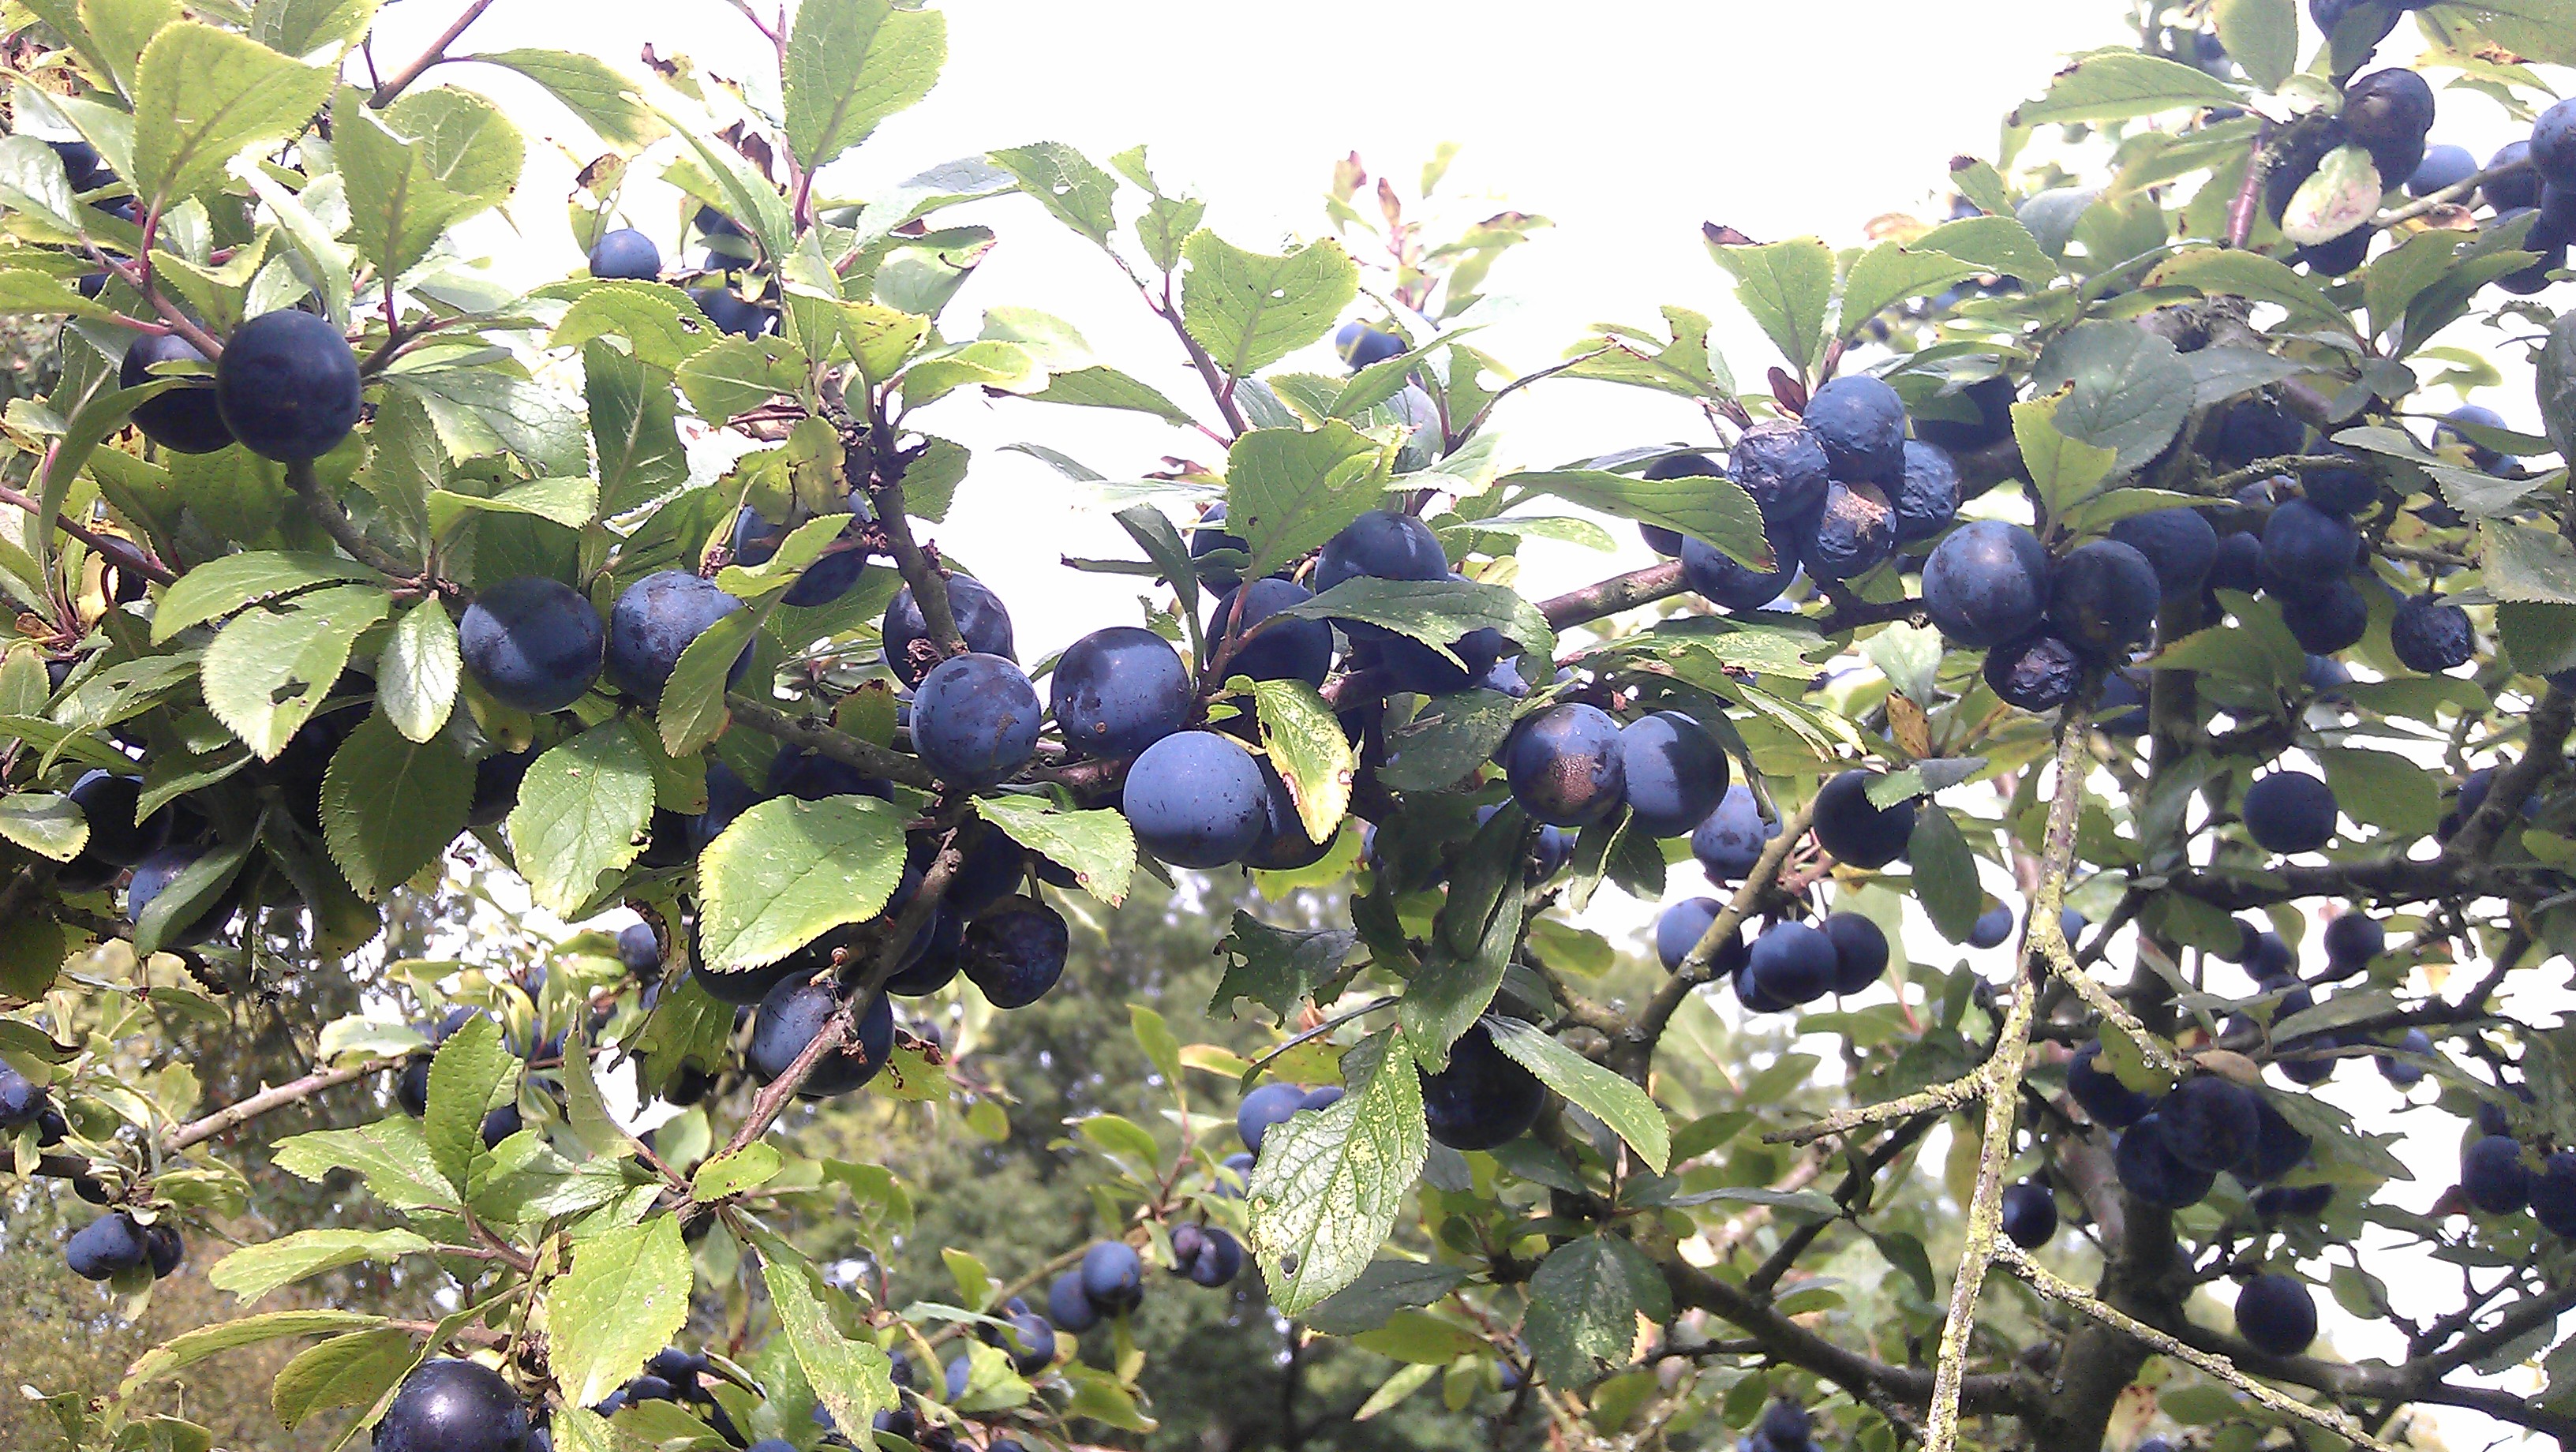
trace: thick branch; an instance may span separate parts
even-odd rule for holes
[[[318,1093],[400,1065],[406,1056],[375,1057],[357,1064],[322,1070],[267,1089],[175,1129],[163,1143],[164,1153],[175,1153],[231,1131],[260,1116]]]
[[[1709,1275],[1675,1258],[1661,1265],[1677,1306],[1703,1308],[1749,1334],[1773,1358],[1808,1370],[1860,1395],[1876,1392],[1911,1406],[1924,1406],[1933,1389],[1933,1376],[1922,1368],[1889,1366],[1842,1347],[1751,1297],[1745,1290]],[[2003,1374],[1968,1377],[1960,1390],[1962,1403],[1978,1411],[2009,1411],[2014,1407],[2014,1379]]]
[[[1539,607],[1551,628],[1559,631],[1616,614],[1684,592],[1679,560],[1670,560],[1623,575],[1613,577],[1544,601]]]
[[[431,68],[447,59],[446,49],[493,4],[495,0],[472,0],[463,13],[412,62],[377,88],[367,103],[371,109],[384,109]]]

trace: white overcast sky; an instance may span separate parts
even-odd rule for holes
[[[945,159],[1043,138],[1073,143],[1096,159],[1143,142],[1165,187],[1203,196],[1210,225],[1236,244],[1268,250],[1327,231],[1320,201],[1334,159],[1352,152],[1407,191],[1439,142],[1460,143],[1441,214],[1462,221],[1513,206],[1558,224],[1497,267],[1487,288],[1517,308],[1486,340],[1516,370],[1544,367],[1596,320],[1650,324],[1666,302],[1713,314],[1736,376],[1749,386],[1774,361],[1701,246],[1699,224],[1718,220],[1763,240],[1811,233],[1848,246],[1884,211],[1938,215],[1953,154],[1994,155],[2002,112],[2039,90],[2068,53],[2128,37],[2121,0],[1996,0],[1942,9],[1891,0],[1810,0],[1793,6],[1600,0],[1578,7],[1501,0],[1313,0],[1291,7],[1134,0],[954,0],[945,81],[827,176],[835,193],[858,197]],[[1135,477],[1172,452],[1210,460],[1206,439],[1099,412],[955,396],[919,420],[976,448],[976,465],[941,543],[1003,591],[1030,660],[1101,624],[1133,619],[1135,581],[1058,569],[1057,555],[1133,552],[1103,513],[1080,510],[1056,474],[999,444],[1043,440],[1113,478]],[[951,335],[972,335],[984,306],[1034,306],[1073,321],[1101,356],[1192,404],[1196,386],[1170,341],[1102,260],[1020,198],[965,209],[1002,239],[946,317]],[[634,73],[644,44],[737,78],[772,68],[768,44],[720,0],[501,0],[458,49],[540,46],[584,50]],[[498,262],[539,279],[577,268],[562,207],[572,169],[598,148],[559,108],[493,68],[455,66],[432,79],[485,89],[508,102],[537,163],[503,227],[481,229]],[[1537,389],[1501,416],[1508,463],[1539,466],[1642,443],[1708,437],[1694,409],[1628,389],[1563,383]],[[2367,1069],[2348,1065],[2327,1093],[2377,1127],[2405,1129],[2416,1182],[2389,1186],[2386,1198],[2422,1210],[2451,1176],[2455,1127],[2436,1114],[2388,1115],[2397,1101]],[[1633,542],[1614,557],[1538,542],[1525,559],[1524,587],[1538,594],[1647,562]],[[457,15],[464,0],[402,0],[382,13],[376,58],[396,66]],[[2515,133],[2484,98],[2449,90],[2435,135],[2485,155]],[[2345,1318],[2320,1292],[2329,1334],[2346,1355],[2398,1355],[2394,1333]],[[2449,1298],[2455,1276],[2376,1251],[2370,1265],[2401,1291]],[[2440,1419],[2453,1447],[2491,1446],[2506,1429],[2466,1413]],[[668,204],[640,208],[630,219],[671,245],[677,214]],[[2518,426],[2533,422],[2528,395],[2492,400]],[[1304,366],[1335,366],[1320,347]]]

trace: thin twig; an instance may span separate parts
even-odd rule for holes
[[[406,89],[434,66],[447,60],[446,49],[493,4],[495,0],[472,0],[464,12],[411,63],[377,88],[368,101],[369,109],[385,109]]]

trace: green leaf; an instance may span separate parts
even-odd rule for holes
[[[2050,343],[2034,366],[2034,383],[2044,392],[2064,387],[2071,389],[2056,405],[2051,421],[2056,431],[2074,442],[2115,451],[2112,473],[2133,473],[2157,457],[2173,439],[2195,405],[2196,387],[2191,371],[2168,339],[2129,323],[2086,324]],[[2050,508],[2060,510],[2077,496],[2060,494]]]
[[[2499,601],[2518,604],[2576,605],[2576,550],[2558,532],[2490,520],[2479,527],[2478,542],[2486,589]]]
[[[89,825],[81,809],[66,795],[60,793],[23,791],[0,797],[0,838],[57,862],[67,862],[78,856],[90,837]]]
[[[136,70],[132,169],[128,180],[147,202],[169,201],[202,192],[223,179],[228,161],[251,146],[279,142],[299,133],[322,107],[330,92],[331,73],[275,53],[240,34],[195,21],[184,21],[161,30],[143,51]]]
[[[1954,283],[1977,275],[1985,269],[1924,245],[1909,247],[1890,241],[1874,246],[1853,264],[1844,284],[1839,327],[1841,337],[1854,337],[1885,308],[1908,299],[1929,296]],[[1989,222],[2002,219],[1974,219]]]
[[[1448,646],[1477,629],[1494,628],[1508,636],[1524,652],[1552,656],[1555,636],[1536,606],[1509,588],[1469,581],[1391,581],[1355,576],[1318,596],[1277,613],[1292,618],[1356,620],[1385,628],[1429,644],[1455,662]]]
[[[2314,245],[2337,239],[2368,223],[2389,186],[2402,178],[2383,181],[2368,150],[2349,142],[2328,152],[2292,195],[2280,218],[2283,237],[2297,244]]]
[[[583,345],[585,393],[598,468],[597,510],[610,515],[620,514],[683,487],[689,478],[686,454],[676,431],[677,405],[667,376],[600,340]]]
[[[248,838],[227,842],[200,856],[177,874],[154,898],[137,923],[133,941],[137,954],[146,956],[160,949],[170,934],[199,920],[200,916],[217,907],[244,866],[252,844]]]
[[[783,1154],[774,1146],[764,1141],[755,1141],[737,1151],[712,1157],[700,1164],[691,1176],[691,1194],[701,1202],[711,1202],[755,1188],[776,1177],[784,1166]]]
[[[2213,13],[2219,38],[2227,54],[2241,67],[2256,86],[2266,91],[2276,90],[2298,67],[2299,27],[2294,0],[2217,0]]]
[[[2339,747],[2319,748],[2318,757],[2342,814],[2397,837],[2412,837],[2431,833],[2442,818],[2441,781],[2405,757],[2388,752]]]
[[[485,513],[515,514],[536,517],[576,530],[589,523],[598,513],[599,483],[587,477],[560,477],[532,480],[486,496],[443,490],[431,491],[426,500],[426,516],[433,534],[448,538],[458,522],[471,515]]]
[[[445,740],[411,741],[381,712],[370,714],[334,753],[324,779],[321,804],[326,848],[352,887],[372,901],[437,859],[465,827],[474,792],[476,771]],[[445,620],[441,605],[432,599],[420,607]]]
[[[2060,432],[2053,421],[2062,399],[2046,398],[2018,402],[2011,408],[2015,435],[2026,467],[2042,501],[2054,515],[2089,496],[2111,472],[2119,454],[2113,449],[2070,439]]]
[[[1672,1316],[1670,1292],[1660,1271],[1640,1250],[1620,1236],[1600,1231],[1552,1250],[1531,1279],[1524,1334],[1541,1369],[1550,1382],[1567,1387],[1584,1386],[1630,1361],[1640,1313],[1659,1324]]]
[[[1833,253],[1824,243],[1810,237],[1763,245],[1711,245],[1713,258],[1736,279],[1738,299],[1796,373],[1803,377],[1811,371],[1823,347],[1826,314],[1831,301],[1835,273]]]
[[[1190,427],[1196,419],[1157,389],[1111,366],[1094,365],[1050,374],[1046,388],[1021,395],[1031,401],[1078,406],[1120,409],[1149,414],[1181,427]]]
[[[279,1142],[271,1159],[279,1169],[317,1183],[333,1170],[354,1170],[362,1175],[371,1194],[395,1209],[453,1209],[460,1203],[431,1154],[420,1123],[406,1116],[396,1116],[353,1129],[321,1131],[294,1136]]]
[[[2566,0],[2471,0],[2444,8],[2444,17],[2459,16],[2466,24],[2516,55],[2554,65],[2576,65],[2576,8]]]
[[[1656,1174],[1666,1173],[1670,1158],[1670,1134],[1661,1108],[1636,1084],[1580,1055],[1531,1023],[1492,1015],[1483,1021],[1495,1044],[1563,1098],[1591,1112],[1625,1141]]]
[[[2535,363],[2535,390],[2545,433],[2562,458],[2576,459],[2576,312],[2560,317],[2552,327]]]
[[[1648,388],[1689,398],[1712,398],[1733,392],[1733,379],[1710,342],[1711,320],[1698,312],[1667,305],[1661,309],[1672,339],[1648,355],[1637,344],[1653,341],[1630,329],[1604,327],[1600,334],[1577,345],[1577,355],[1599,353],[1569,366],[1565,376]]]
[[[1401,1367],[1372,1393],[1352,1415],[1352,1422],[1365,1422],[1398,1404],[1415,1392],[1441,1370],[1441,1362],[1409,1362]]]
[[[267,604],[232,619],[201,658],[202,691],[209,710],[264,760],[274,760],[328,694],[346,664],[357,636],[384,618],[392,606],[385,590],[369,584],[330,587]]]
[[[1470,690],[1429,700],[1411,720],[1385,729],[1385,755],[1375,774],[1382,785],[1397,791],[1437,791],[1455,784],[1489,760],[1510,732],[1519,703],[1496,691]]]
[[[513,70],[544,87],[605,142],[629,154],[640,151],[668,133],[669,128],[644,100],[635,84],[592,55],[540,49],[513,49],[475,54],[464,58]]]
[[[107,320],[122,316],[105,304],[85,297],[63,280],[28,268],[0,269],[0,316],[63,315]]]
[[[1018,182],[1019,188],[1070,228],[1105,248],[1116,223],[1113,208],[1117,180],[1071,146],[1056,142],[1041,142],[988,153],[988,161]]]
[[[1184,327],[1229,378],[1245,378],[1325,336],[1356,294],[1357,267],[1338,242],[1327,237],[1278,257],[1242,251],[1203,229],[1185,243],[1181,306]]]
[[[866,797],[838,796],[815,802],[775,797],[746,811],[699,855],[702,900],[701,951],[706,962],[720,971],[762,966],[779,960],[834,927],[865,921],[882,910],[898,883],[904,862],[903,814],[890,804]]]
[[[1238,437],[1228,450],[1228,530],[1243,537],[1254,555],[1249,575],[1272,573],[1321,545],[1362,514],[1385,504],[1385,478],[1393,460],[1393,449],[1339,421],[1327,421],[1319,430],[1254,429]]]
[[[195,1328],[149,1349],[128,1368],[119,1393],[124,1395],[224,1351],[291,1337],[379,1325],[383,1318],[372,1314],[328,1309],[301,1309],[272,1312]]]
[[[600,875],[629,866],[639,853],[655,798],[651,763],[634,724],[613,718],[549,749],[530,766],[507,822],[514,860],[538,902],[559,913],[574,913],[596,895]]]
[[[1501,487],[1533,490],[1612,515],[1670,529],[1713,546],[1740,563],[1759,566],[1772,557],[1757,508],[1742,488],[1729,479],[1700,476],[1655,480],[1597,470],[1567,469],[1506,475],[1497,481]]]
[[[0,204],[13,216],[13,225],[27,233],[66,243],[76,242],[83,229],[75,217],[79,205],[59,156],[34,136],[14,135],[0,138]]]
[[[270,551],[231,554],[188,569],[163,595],[153,616],[153,643],[165,643],[184,629],[226,615],[253,602],[303,591],[322,585],[376,579],[374,571],[354,561],[333,556]]]
[[[2022,105],[2007,122],[2016,127],[2125,119],[2190,108],[2236,106],[2244,99],[2235,89],[2196,68],[2142,53],[2133,48],[2110,48],[2086,54],[2058,73],[2044,99]]]
[[[381,711],[407,741],[425,743],[437,736],[450,716],[458,690],[461,668],[461,649],[457,629],[441,601],[431,597],[414,606],[399,619],[388,636],[377,665],[377,700]]]
[[[1310,841],[1328,844],[1347,811],[1356,770],[1356,754],[1336,715],[1314,687],[1301,680],[1256,681],[1254,689],[1263,746],[1287,786]]]
[[[207,1270],[208,1283],[251,1302],[278,1288],[316,1274],[363,1262],[390,1263],[404,1255],[430,1252],[433,1243],[413,1231],[398,1229],[377,1231],[326,1229],[294,1232],[279,1239],[234,1250]],[[301,1334],[307,1330],[332,1329],[326,1326],[300,1326],[276,1334]]]
[[[364,34],[374,17],[380,0],[258,0],[252,11],[250,30],[252,38],[288,56],[302,57],[326,45],[343,46],[353,44]]]
[[[2239,249],[2201,248],[2184,251],[2158,265],[2148,276],[2145,286],[2185,286],[2209,296],[2239,296],[2255,302],[2268,302],[2284,308],[2296,323],[2348,333],[2354,332],[2347,312],[2328,297],[2317,281],[2262,253]],[[2125,322],[2092,325],[2109,332],[2154,335]],[[2378,194],[2374,189],[2371,199],[2375,207]]]
[[[1378,1259],[1370,1263],[1350,1284],[1309,1310],[1302,1319],[1311,1329],[1335,1336],[1355,1336],[1384,1325],[1400,1310],[1431,1306],[1465,1281],[1467,1273],[1459,1267],[1436,1263]]]
[[[722,733],[730,719],[724,695],[731,672],[771,614],[766,607],[735,609],[700,632],[683,650],[666,683],[654,718],[664,752],[675,758],[695,754]]]
[[[1448,891],[1436,914],[1433,935],[1421,964],[1408,981],[1397,1013],[1406,1041],[1426,1069],[1444,1068],[1450,1046],[1489,1007],[1507,972],[1521,932],[1525,907],[1521,886],[1527,818],[1508,803],[1480,825],[1451,876]]]
[[[1228,958],[1225,971],[1208,1007],[1208,1013],[1229,1012],[1238,1000],[1248,996],[1286,1023],[1300,1003],[1314,996],[1317,985],[1333,977],[1356,945],[1357,934],[1340,928],[1308,930],[1275,928],[1237,909],[1229,933],[1218,948]]]
[[[1125,900],[1136,858],[1136,847],[1132,831],[1122,814],[1110,808],[1061,813],[1034,799],[1023,797],[976,798],[977,814],[1018,843],[1072,871],[1080,885],[1101,901],[1115,907]]]
[[[373,1406],[407,1377],[421,1358],[420,1341],[413,1331],[392,1328],[381,1328],[337,1337],[300,1352],[281,1369],[271,1386],[271,1405],[282,1423],[291,1429],[321,1411]]]
[[[1985,905],[1972,852],[1949,812],[1934,804],[1916,813],[1908,849],[1913,895],[1921,902],[1937,930],[1951,943],[1966,941]]]
[[[1248,1243],[1260,1263],[1274,1305],[1283,1315],[1296,1316],[1356,1280],[1391,1230],[1428,1151],[1419,1073],[1402,1032],[1391,1031],[1368,1081],[1322,1111],[1299,1114],[1268,1132],[1247,1193]]]
[[[686,1321],[693,1270],[677,1216],[666,1214],[574,1242],[570,1271],[547,1286],[550,1371],[570,1402],[591,1405],[642,1371],[646,1358],[663,1349]]]
[[[817,171],[863,141],[885,119],[921,101],[936,83],[946,56],[946,16],[935,10],[901,9],[889,0],[807,0],[798,8],[782,61],[787,138],[800,167]]]
[[[888,1356],[875,1345],[842,1336],[801,1268],[764,1253],[761,1271],[779,1326],[808,1384],[839,1426],[866,1427],[875,1413],[898,1405]]]
[[[516,184],[525,158],[524,142],[494,104],[471,92],[445,87],[409,92],[384,111],[374,111],[356,88],[342,88],[332,107],[334,153],[344,180],[351,239],[388,279],[404,276],[425,259],[451,226],[499,204]]]
[[[1394,1312],[1385,1326],[1356,1338],[1356,1345],[1379,1355],[1425,1367],[1439,1367],[1461,1356],[1488,1352],[1487,1343],[1463,1327],[1418,1310],[1404,1309]]]
[[[792,341],[773,335],[755,339],[723,337],[692,354],[677,370],[677,382],[694,410],[707,421],[722,421],[753,409],[779,394],[796,394],[803,388],[810,365],[804,353]]]
[[[585,371],[595,366],[590,343],[611,338],[625,347],[604,350],[613,359],[630,360],[666,374],[719,337],[697,304],[676,286],[644,280],[615,280],[587,285],[557,323],[550,341],[552,348],[583,347]],[[634,386],[643,387],[643,372],[630,373]],[[670,381],[656,375],[665,389]]]
[[[962,387],[985,387],[1008,393],[1031,392],[1043,388],[1047,375],[1033,354],[1021,344],[998,340],[977,340],[918,359],[900,377],[906,409],[921,407]]]
[[[475,1014],[443,1042],[432,1059],[422,1131],[434,1164],[461,1196],[473,1195],[472,1170],[477,1153],[485,1153],[480,1128],[496,1094],[519,1062],[503,1039],[499,1023],[488,1015]]]

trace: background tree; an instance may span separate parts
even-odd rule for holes
[[[1273,257],[1226,242],[1132,150],[1100,163],[1050,141],[945,163],[870,198],[834,195],[828,169],[939,78],[942,18],[883,0],[812,0],[772,25],[778,81],[735,88],[655,54],[645,83],[588,56],[455,50],[484,3],[397,70],[365,44],[371,6],[26,5],[0,174],[0,305],[59,325],[7,419],[19,536],[0,558],[19,633],[2,658],[0,1126],[12,1137],[12,1279],[40,1237],[108,1294],[24,1296],[48,1432],[83,1450],[263,1439],[246,1372],[293,1436],[404,1449],[1042,1445],[1993,1447],[2390,1445],[2436,1404],[2563,1438],[2564,1237],[2576,1233],[2576,1104],[2561,1035],[2513,993],[2570,942],[2565,744],[2576,691],[2576,328],[2550,310],[2576,228],[2576,114],[2538,68],[2576,63],[2576,9],[2561,1],[2140,6],[2140,45],[2082,55],[2011,115],[1996,157],[1956,162],[1947,220],[1888,219],[1867,247],[1705,234],[1777,357],[1747,390],[1696,309],[1598,330],[1528,373],[1482,351],[1487,273],[1543,223],[1513,212],[1437,237],[1355,159],[1334,173],[1325,235]],[[1137,557],[1067,564],[1136,578],[1142,609],[1023,669],[1010,612],[1043,595],[940,548],[971,450],[930,430],[970,394],[1141,413],[1174,428],[1172,467],[1124,484],[1045,444],[1022,446],[1115,503]],[[949,208],[1014,195],[1099,247],[1205,388],[1184,405],[1034,308],[989,308],[972,338],[948,305],[995,235]],[[465,258],[454,230],[512,196],[526,144],[491,101],[443,80],[470,61],[549,89],[604,145],[572,202],[587,266],[523,294]],[[1518,469],[1491,426],[1564,378],[1646,387],[1692,404],[1715,441]],[[2316,1085],[2358,1059],[2464,1127],[2459,1189],[2423,1217],[2378,1198],[2401,1164]],[[1542,601],[1515,591],[1523,539],[1601,540],[1603,516],[1634,521],[1666,562]],[[2426,71],[2532,116],[2531,138],[2483,164],[2439,149]],[[1583,922],[1603,887],[1651,902],[1693,861],[1721,893],[1665,907],[1650,966]],[[2318,1286],[2406,1337],[2400,1361],[2315,1356]],[[2497,355],[2533,365],[2543,435],[2425,397],[2502,381]],[[2460,1267],[2460,1292],[2373,1274],[2364,1227]],[[2415,71],[2367,68],[2408,13],[2434,46]],[[2552,1390],[2512,1397],[2468,1375],[2539,1359]]]

